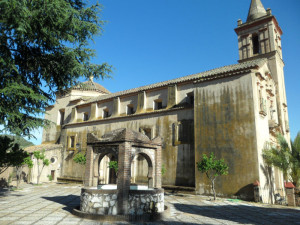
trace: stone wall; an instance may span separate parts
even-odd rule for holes
[[[80,211],[92,214],[105,215],[117,215],[117,190],[107,190],[87,189],[83,188],[81,194],[81,198]],[[164,212],[164,193],[163,189],[155,189],[153,190],[131,190],[129,194],[129,200],[128,204],[129,210],[128,209],[129,214],[134,215],[141,215],[146,213],[157,212]]]
[[[146,213],[159,212],[163,212],[164,210],[164,191],[161,189],[154,189],[156,190],[138,191],[130,191],[129,198],[129,205],[128,203],[129,209],[129,214],[134,215],[141,215]]]
[[[83,212],[94,214],[107,215],[117,215],[117,190],[98,190],[86,189],[82,189],[81,195],[81,199],[80,210]]]

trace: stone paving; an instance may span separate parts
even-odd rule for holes
[[[281,206],[274,206],[227,199],[219,199],[214,202],[209,200],[210,197],[181,194],[165,194],[165,202],[170,208],[170,215],[162,221],[151,223],[113,222],[102,222],[79,218],[71,214],[72,208],[78,206],[80,201],[79,196],[81,189],[80,185],[68,185],[51,183],[39,186],[25,185],[22,190],[6,192],[0,192],[0,224],[39,224],[43,225],[52,224],[59,224],[63,225],[72,224],[89,224],[93,225],[100,224],[106,225],[107,224],[171,224],[177,225],[182,224],[258,224],[300,224],[300,207],[296,208]]]

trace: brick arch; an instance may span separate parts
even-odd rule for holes
[[[136,152],[136,153],[132,155],[130,163],[130,167],[131,167],[133,160],[137,155],[142,155],[146,160],[148,164],[148,176],[147,174],[148,180],[148,186],[149,188],[153,188],[154,186],[154,178],[153,180],[154,174],[153,165],[154,165],[152,157],[148,154],[144,152]]]
[[[94,169],[93,173],[95,178],[96,178],[97,181],[96,182],[98,185],[99,177],[99,167],[101,162],[104,157],[105,156],[109,154],[112,154],[115,158],[117,162],[118,160],[118,156],[113,150],[107,149],[109,150],[106,150],[98,154],[94,160]]]

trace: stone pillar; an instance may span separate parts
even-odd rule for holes
[[[138,94],[138,100],[136,113],[141,113],[145,111],[146,103],[146,92],[144,91],[139,93]]]
[[[75,106],[73,109],[72,107],[71,118],[71,123],[73,123],[77,122],[77,109]]]
[[[98,106],[97,108],[97,103],[92,103],[91,106],[91,112],[89,120],[90,121],[97,119],[97,112]]]
[[[290,182],[286,182],[285,185],[286,194],[287,202],[288,206],[296,206],[295,193],[295,186]]]
[[[116,117],[120,115],[120,98],[118,97],[116,98],[114,98],[113,101],[113,108],[112,117]]]
[[[84,185],[87,186],[92,186],[93,176],[93,169],[94,165],[93,160],[94,162],[93,157],[94,153],[93,152],[93,147],[89,145],[87,146],[86,157],[86,165],[85,170]]]
[[[117,207],[119,216],[120,215],[124,215],[128,214],[128,209],[129,209],[128,205],[129,197],[130,184],[131,172],[131,165],[130,161],[131,153],[131,145],[129,142],[125,142],[119,145],[118,164],[118,172],[117,187],[118,193],[117,191],[118,200]]]
[[[171,108],[177,104],[177,85],[171,85],[173,86],[169,86],[168,89],[168,97],[167,108]]]
[[[155,188],[161,188],[162,184],[161,183],[161,146],[157,146],[156,150],[156,154],[155,159],[156,160],[155,167]]]

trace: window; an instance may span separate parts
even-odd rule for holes
[[[107,108],[103,110],[103,118],[108,118],[109,116],[109,110]]]
[[[86,113],[83,113],[83,121],[88,121],[89,120],[89,116],[88,112],[84,112]]]
[[[253,52],[253,55],[258,54],[260,53],[259,42],[259,38],[257,34],[253,34],[252,37]]]
[[[134,109],[132,104],[128,104],[130,105],[127,105],[127,115],[131,115],[134,114]]]
[[[51,162],[53,165],[56,161],[56,157],[51,157],[50,162],[51,160]]]
[[[69,148],[75,148],[75,136],[70,136],[69,141]]]
[[[268,115],[267,114],[266,105],[266,100],[263,98],[262,93],[262,89],[261,87],[258,91],[259,99],[259,113],[264,116]]]
[[[57,124],[62,125],[64,124],[64,119],[65,111],[66,110],[62,109],[60,110],[59,111],[58,119],[59,123]]]
[[[188,93],[187,92],[187,96],[186,99],[188,104],[193,105],[194,105],[194,93],[192,92]]]
[[[152,132],[151,128],[140,128],[140,132],[143,134],[145,134],[151,141],[152,137]]]
[[[154,101],[154,110],[159,110],[163,108],[162,104],[162,100],[160,99],[158,99]]]
[[[173,124],[172,129],[173,127],[173,145],[188,144],[190,144],[194,142],[194,125],[193,120],[181,120],[183,121],[178,121],[178,122]]]

